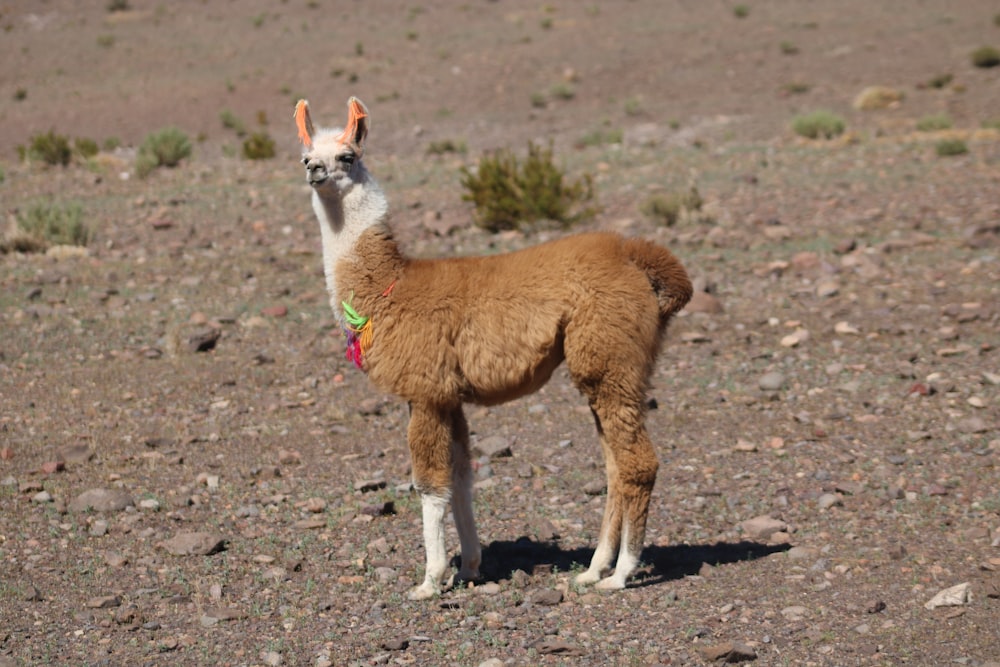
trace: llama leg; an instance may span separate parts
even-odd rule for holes
[[[622,525],[619,551],[614,573],[598,582],[596,588],[604,590],[616,590],[624,588],[628,578],[636,568],[644,542],[650,499],[658,467],[658,463],[653,446],[641,424],[636,431],[628,429],[623,432],[627,437],[620,440],[611,439],[609,447],[614,448],[619,465],[618,474],[622,497]]]
[[[609,567],[619,546],[622,524],[622,498],[614,452],[608,447],[598,416],[594,413],[595,420],[606,464],[607,484],[608,493],[598,543],[588,569],[575,578],[576,584],[593,584],[601,579],[603,571]]]
[[[447,553],[445,543],[444,519],[451,494],[451,473],[450,420],[446,414],[427,406],[412,405],[408,433],[408,438],[411,454],[414,484],[421,495],[424,543],[426,555],[426,569],[423,583],[411,590],[408,595],[413,600],[427,599],[437,594],[447,566]]]
[[[480,579],[481,549],[476,528],[472,503],[472,473],[469,449],[469,437],[468,428],[462,411],[460,407],[452,413],[452,480],[453,484],[452,509],[461,546],[461,568],[456,579],[460,581],[474,581]]]

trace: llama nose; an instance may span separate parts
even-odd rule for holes
[[[327,179],[328,175],[325,165],[318,161],[310,161],[306,164],[307,174],[307,178],[310,184],[316,184],[321,183]]]

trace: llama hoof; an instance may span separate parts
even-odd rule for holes
[[[438,594],[438,590],[432,585],[431,585],[426,582],[412,589],[408,592],[407,596],[409,600],[418,601],[430,599],[434,597]]]
[[[575,577],[575,583],[581,585],[588,585],[596,583],[600,580],[600,573],[588,570]]]
[[[595,589],[605,591],[613,591],[625,589],[625,582],[619,580],[613,575],[600,580],[595,586]]]

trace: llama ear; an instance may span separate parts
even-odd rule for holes
[[[311,148],[313,143],[312,138],[315,132],[313,124],[310,115],[308,101],[300,98],[295,107],[294,117],[298,131],[298,136],[304,147]]]
[[[363,151],[365,141],[370,125],[370,120],[367,108],[361,100],[352,96],[348,102],[348,120],[343,133],[340,138],[341,143],[352,143],[359,151]]]

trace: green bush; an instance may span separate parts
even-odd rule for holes
[[[926,86],[935,89],[943,89],[951,83],[953,79],[953,75],[949,73],[944,73],[933,77],[927,81]]]
[[[275,143],[272,137],[264,130],[260,130],[253,133],[243,142],[243,154],[245,158],[253,160],[274,158],[275,152]]]
[[[624,138],[624,133],[621,129],[605,128],[600,128],[591,131],[584,135],[573,144],[578,148],[582,148],[590,146],[596,146],[608,144],[619,144],[623,142]]]
[[[828,139],[836,137],[843,133],[846,127],[845,121],[839,116],[829,111],[820,110],[793,118],[792,128],[795,133],[806,138],[815,139],[821,138]]]
[[[244,122],[230,110],[227,109],[220,112],[220,120],[224,128],[234,130],[239,137],[244,137],[247,133],[247,132]]]
[[[1000,116],[982,121],[981,126],[984,129],[991,129],[1000,130]]]
[[[49,165],[56,165],[67,166],[71,160],[72,152],[68,137],[56,134],[53,129],[47,133],[33,136],[26,151],[19,150],[23,158],[30,161],[39,160]]]
[[[966,142],[961,139],[952,138],[950,139],[943,139],[937,142],[935,146],[936,155],[944,157],[955,156],[965,154],[969,152]]]
[[[429,142],[426,153],[434,155],[442,155],[448,153],[456,153],[463,154],[468,150],[464,141],[455,141],[451,139],[446,139],[442,140]]]
[[[736,18],[745,18],[749,15],[750,11],[749,6],[743,4],[739,4],[733,7],[733,13]]]
[[[657,194],[650,197],[640,205],[640,211],[655,222],[664,226],[673,226],[685,211],[693,212],[701,209],[703,201],[696,187],[692,186],[688,192],[683,193]]]
[[[951,117],[944,113],[925,116],[917,120],[916,125],[917,130],[923,132],[929,132],[950,129],[953,125]]]
[[[593,197],[592,177],[588,174],[570,184],[565,182],[563,171],[553,164],[551,145],[546,149],[529,142],[527,159],[522,164],[511,151],[503,149],[481,158],[476,172],[462,167],[462,185],[467,191],[461,198],[474,203],[476,211],[476,224],[492,232],[521,228],[524,224],[542,220],[550,220],[566,226],[577,220],[594,215],[595,209],[586,205]]]
[[[186,134],[176,127],[167,127],[147,135],[139,148],[136,160],[136,171],[138,176],[145,178],[155,169],[161,166],[174,167],[183,159],[191,155],[191,144]]]
[[[84,159],[88,159],[94,157],[99,151],[98,144],[94,140],[87,138],[78,138],[74,140],[74,148],[76,153]]]
[[[995,48],[987,46],[983,46],[973,51],[971,55],[971,60],[973,65],[980,68],[991,68],[1000,65],[1000,52]]]
[[[41,249],[50,245],[69,245],[86,246],[92,237],[90,231],[83,221],[82,207],[77,203],[59,205],[47,202],[39,202],[16,216],[18,231],[37,242]]]

